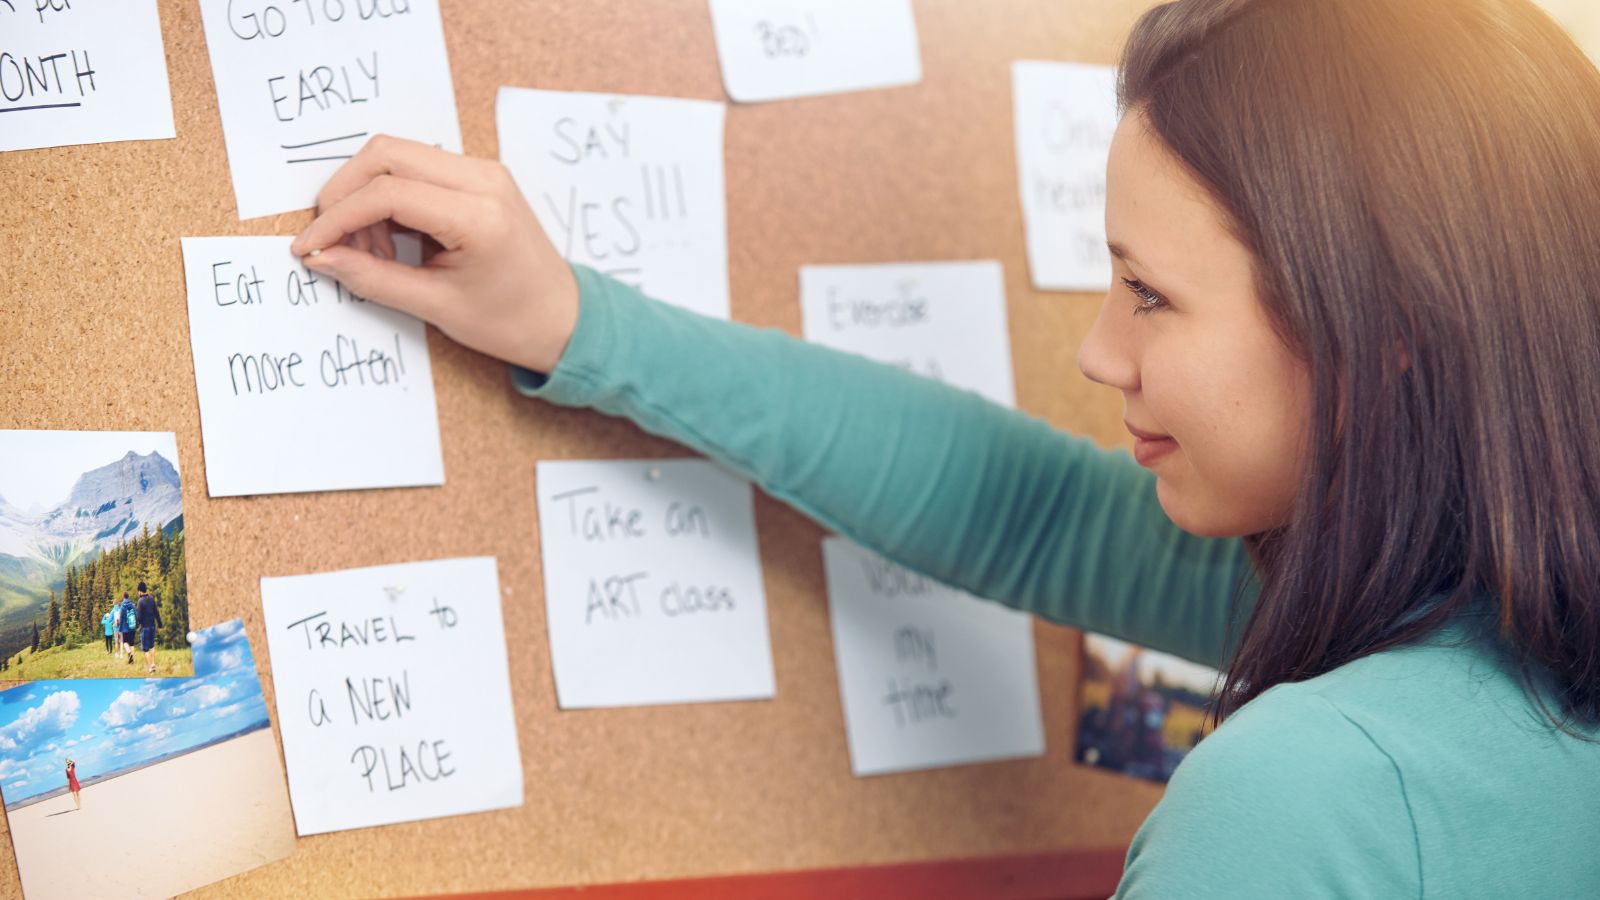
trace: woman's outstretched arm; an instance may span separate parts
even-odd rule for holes
[[[781,331],[710,319],[645,297],[633,288],[582,267],[575,267],[582,297],[579,320],[565,354],[549,376],[522,369],[513,370],[522,392],[562,405],[594,408],[691,447],[744,475],[825,526],[895,561],[964,590],[1066,624],[1098,631],[1218,666],[1229,606],[1247,564],[1242,542],[1188,536],[1169,521],[1156,500],[1155,479],[1124,452],[1111,452],[967,392],[888,366],[793,339]]]
[[[560,404],[595,408],[692,447],[742,474],[831,529],[915,570],[1010,606],[1214,665],[1221,663],[1232,600],[1248,565],[1241,542],[1188,536],[1166,519],[1155,498],[1154,479],[1123,453],[1113,453],[971,394],[886,366],[793,339],[780,331],[709,319],[662,303],[561,259],[502,165],[386,137],[372,141],[330,179],[319,199],[319,216],[292,244],[309,269],[334,276],[358,293],[424,318],[461,343],[513,363],[523,392]],[[444,248],[419,269],[396,263],[388,232],[390,222],[426,233]]]

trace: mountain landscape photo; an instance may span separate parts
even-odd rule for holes
[[[102,642],[102,616],[125,590],[136,599],[138,582],[147,582],[164,620],[157,641],[164,646],[184,646],[187,629],[186,565],[184,559],[182,495],[174,435],[160,433],[0,431],[0,680],[69,676],[73,673],[15,671],[31,660],[23,658],[56,648],[72,649]]]

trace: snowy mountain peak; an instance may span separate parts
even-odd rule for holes
[[[167,493],[181,494],[180,480],[176,469],[156,451],[142,456],[131,451],[117,461],[84,473],[78,478],[67,501],[59,510],[69,510],[73,516],[82,516],[87,511],[90,516],[99,516],[105,504],[132,504],[141,496]]]
[[[158,452],[140,455],[131,451],[118,460],[79,475],[66,502],[37,518],[36,552],[47,558],[61,560],[89,551],[106,549],[140,534],[145,526],[155,532],[181,516],[181,483],[176,468]]]

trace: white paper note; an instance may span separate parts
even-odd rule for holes
[[[564,256],[633,285],[653,297],[702,314],[725,319],[729,316],[728,261],[723,159],[724,104],[697,100],[560,92],[503,87],[498,92],[497,113],[500,159],[510,170],[547,233]]]
[[[623,461],[539,461],[537,485],[548,628],[559,704],[563,709],[768,698],[774,695],[774,679],[750,485],[708,462],[696,460],[631,460]]]
[[[156,3],[152,0],[18,0],[0,3],[0,151],[117,141],[171,138],[175,136],[165,57]]]
[[[379,566],[308,575],[260,579],[279,723],[297,832],[303,835],[519,806],[523,800],[522,768],[512,703],[495,559],[478,557]]]
[[[408,315],[362,300],[336,281],[310,272],[289,252],[290,237],[207,237],[182,239],[187,288],[191,345],[199,400],[208,493],[217,496],[443,484],[444,475],[431,369],[423,324]],[[419,260],[417,243],[396,238],[403,262]]]
[[[1014,108],[1019,188],[1026,230],[1032,282],[1037,289],[1101,292],[1110,284],[1112,269],[1104,229],[1106,168],[1111,140],[1118,122],[1115,100],[1115,71],[1112,67],[1054,62],[1017,61],[1013,63]]]
[[[833,636],[853,771],[860,776],[1040,755],[1045,751],[1030,617],[955,590],[893,564],[842,538],[827,538],[823,546]]]
[[[922,76],[917,34],[910,0],[709,0],[715,37],[727,93],[737,102],[752,102],[880,88],[918,83]]]
[[[1002,268],[998,262],[980,261],[840,266],[804,266],[800,274],[804,334],[807,340],[884,362],[972,391],[998,403],[1013,407],[1015,400]]]
[[[239,217],[245,219],[311,207],[327,178],[375,134],[386,133],[462,152],[459,125],[437,0],[200,0]]]

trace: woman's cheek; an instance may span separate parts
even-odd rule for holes
[[[1263,477],[1275,482],[1274,461],[1261,445],[1260,422],[1252,422],[1229,388],[1198,372],[1192,377],[1175,382],[1189,386],[1185,393],[1159,392],[1145,394],[1151,413],[1178,444],[1179,451],[1153,467],[1158,477],[1158,497],[1174,523],[1196,534],[1231,536],[1252,533],[1266,514],[1262,497]],[[1163,376],[1179,374],[1168,370]]]

